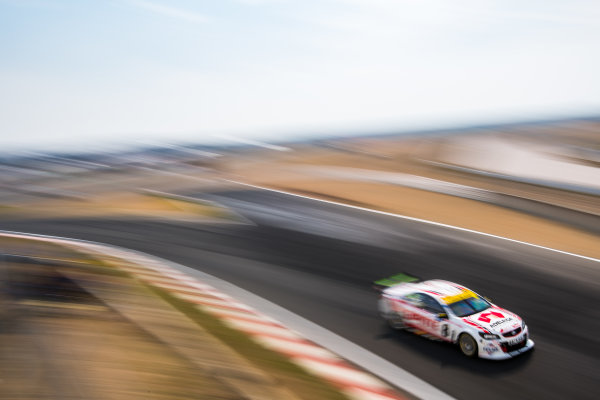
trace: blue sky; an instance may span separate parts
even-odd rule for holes
[[[217,134],[226,134],[262,140],[275,140],[302,134],[420,128],[486,121],[560,116],[600,112],[600,1],[431,0],[215,0],[211,1],[157,0],[0,0],[0,150],[89,147],[108,142],[172,140],[214,141]]]

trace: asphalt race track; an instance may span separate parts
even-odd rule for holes
[[[266,298],[366,348],[459,399],[596,399],[600,391],[600,263],[502,240],[266,191],[241,189],[236,191],[186,194],[221,202],[248,218],[252,224],[200,224],[148,221],[67,220],[12,221],[0,223],[0,229],[47,234],[91,240],[138,250],[207,272]],[[430,341],[408,333],[390,331],[375,312],[377,295],[370,287],[371,281],[403,271],[425,278],[441,278],[461,283],[489,297],[497,304],[519,314],[529,325],[537,349],[514,359],[500,362],[466,359],[455,346]]]

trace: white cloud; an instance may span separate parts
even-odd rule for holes
[[[235,0],[235,2],[244,4],[249,5],[256,6],[274,4],[279,4],[287,2],[287,0]]]
[[[208,17],[202,14],[165,5],[151,2],[144,0],[129,0],[130,3],[138,7],[166,16],[181,19],[189,22],[196,23],[204,23],[210,20]]]

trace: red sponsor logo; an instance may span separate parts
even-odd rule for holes
[[[407,319],[416,321],[416,323],[420,324],[422,328],[429,329],[436,329],[439,323],[439,322],[436,321],[426,317],[420,314],[411,312],[409,312],[405,314]]]
[[[491,318],[488,316],[494,316],[498,318],[504,318],[504,315],[501,313],[493,311],[490,312],[481,314],[478,319],[478,320],[486,323],[490,323],[491,322]]]

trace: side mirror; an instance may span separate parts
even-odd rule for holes
[[[445,313],[438,313],[438,315],[437,315],[439,319],[447,319],[448,317],[449,316]]]

